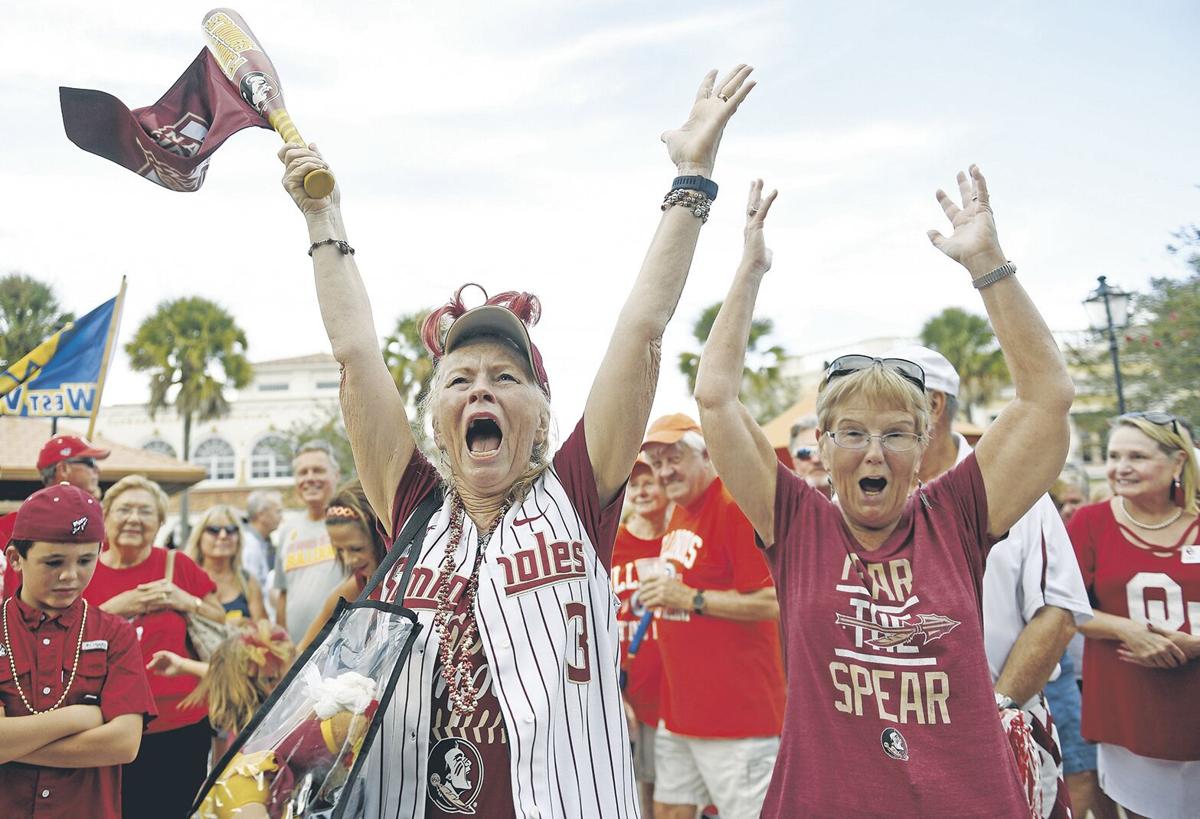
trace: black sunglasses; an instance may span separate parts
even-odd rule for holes
[[[809,447],[799,447],[794,452],[794,457],[800,460],[805,461],[809,460],[813,457],[814,450]]]
[[[899,358],[880,358],[859,354],[851,354],[838,357],[827,368],[825,378],[826,382],[838,377],[844,376],[879,364],[895,372],[925,392],[925,374],[923,368],[914,362]]]
[[[1149,411],[1147,412],[1139,411],[1137,412],[1129,412],[1119,416],[1118,420],[1127,418],[1132,419],[1142,419],[1159,426],[1165,426],[1169,424],[1176,435],[1179,434],[1178,418],[1171,414],[1159,411]]]
[[[212,525],[204,527],[205,532],[214,536],[218,536],[222,533],[232,536],[238,533],[239,527],[235,525],[220,526]]]
[[[79,457],[81,458],[67,459],[67,464],[75,464],[87,466],[92,469],[96,469],[97,465],[95,459],[91,457]]]

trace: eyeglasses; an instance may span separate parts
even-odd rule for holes
[[[901,453],[913,450],[922,441],[922,436],[916,433],[902,432],[895,432],[873,435],[861,430],[843,430],[835,432],[831,431],[825,433],[837,446],[851,450],[862,450],[868,448],[872,439],[879,439],[882,447],[892,452]]]
[[[204,527],[205,532],[216,537],[223,533],[232,536],[236,535],[239,531],[239,527],[235,525],[218,526],[214,525],[209,525]]]
[[[81,458],[67,459],[65,463],[72,464],[83,465],[92,469],[97,469],[97,465],[95,459],[91,457],[79,457]]]
[[[1173,432],[1178,435],[1179,433],[1177,417],[1169,413],[1158,411],[1150,411],[1146,412],[1140,411],[1138,412],[1130,412],[1119,416],[1118,420],[1129,418],[1130,419],[1142,419],[1159,426],[1171,425]]]
[[[838,377],[844,376],[879,364],[897,373],[925,392],[925,374],[923,368],[914,362],[899,358],[880,358],[859,354],[851,354],[836,358],[827,368],[825,378],[826,382]]]

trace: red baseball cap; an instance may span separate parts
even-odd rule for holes
[[[650,444],[657,444],[672,445],[682,439],[685,433],[690,431],[702,434],[701,426],[687,414],[677,413],[658,418],[651,424],[641,445],[643,449]]]
[[[84,457],[90,457],[96,459],[106,459],[111,451],[96,447],[79,436],[56,436],[49,440],[41,449],[37,462],[36,469],[42,470],[68,459]]]
[[[103,517],[100,505],[92,495],[70,484],[65,482],[47,487],[34,493],[18,509],[12,533],[12,539],[62,543],[89,543],[102,541],[104,537]]]

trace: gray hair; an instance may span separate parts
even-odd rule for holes
[[[269,490],[255,490],[247,497],[246,506],[247,519],[252,521],[260,515],[264,510],[273,505],[282,507],[283,503],[281,492]]]
[[[796,448],[796,440],[802,432],[812,429],[815,430],[818,425],[818,420],[816,414],[809,414],[800,417],[791,425],[789,436],[789,450],[794,452]]]
[[[340,466],[331,444],[327,441],[323,439],[312,439],[301,444],[298,448],[293,459],[293,463],[302,455],[309,452],[321,452],[325,454],[329,460],[334,473],[340,475]]]
[[[677,443],[699,455],[704,455],[707,451],[707,446],[703,437],[700,433],[693,430],[686,430]]]
[[[952,422],[957,416],[960,404],[957,396],[949,393],[943,393],[945,400],[945,415],[949,422]]]
[[[56,482],[56,474],[59,461],[56,463],[40,470],[41,480],[44,486],[50,486]]]

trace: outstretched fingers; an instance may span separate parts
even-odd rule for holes
[[[964,172],[960,171],[956,174],[956,179],[958,186],[963,209],[970,208],[973,201],[977,201],[977,197],[971,180]]]
[[[981,207],[990,207],[990,200],[986,180],[982,173],[977,165],[972,164],[969,169],[978,197],[978,201]]]
[[[948,219],[953,223],[961,211],[958,205],[942,190],[938,189],[935,195],[938,202],[941,206]]]
[[[735,93],[742,84],[753,69],[745,64],[739,64],[734,68],[715,86],[717,96],[728,99]]]
[[[773,189],[763,201],[755,218],[760,225],[764,222],[772,206],[778,195],[778,189]]]
[[[712,69],[704,77],[698,89],[696,97],[696,101],[706,99],[712,95],[717,73],[717,69]]]

